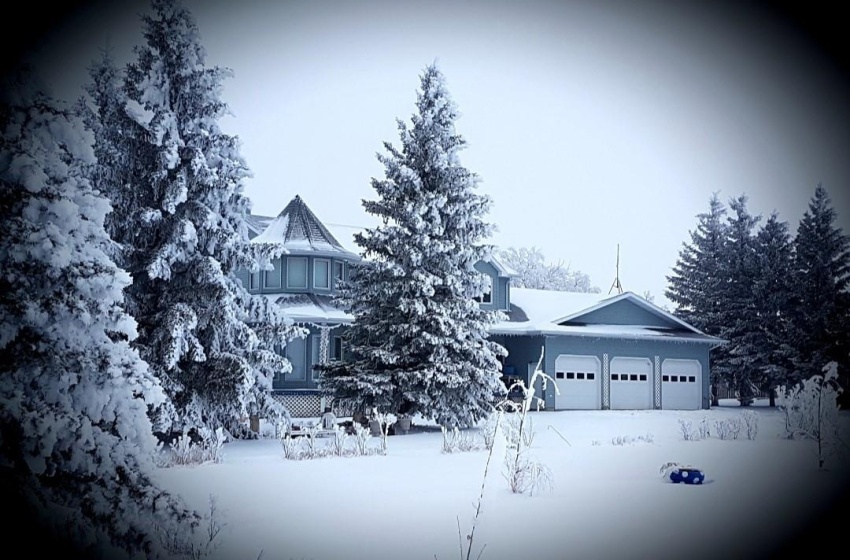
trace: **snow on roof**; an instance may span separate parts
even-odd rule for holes
[[[271,221],[275,218],[272,217],[252,214],[246,215],[246,221],[249,231],[252,236],[256,236],[263,232]]]
[[[302,252],[328,254],[342,254],[350,258],[359,259],[357,254],[345,248],[324,225],[307,206],[297,194],[278,216],[270,222],[262,232],[251,240],[252,243],[271,243],[283,245],[290,253]]]
[[[287,316],[297,323],[303,322],[334,323],[348,324],[352,322],[352,316],[335,306],[330,297],[306,293],[304,294],[260,294],[252,296],[267,298],[283,307]]]
[[[491,255],[483,260],[493,265],[496,269],[500,276],[507,277],[515,277],[520,275],[516,271],[498,259],[495,255],[491,254]]]
[[[512,288],[510,292],[511,306],[510,320],[497,323],[489,331],[494,334],[519,335],[523,334],[546,335],[567,335],[612,338],[645,339],[657,339],[701,342],[720,344],[724,340],[706,335],[674,317],[673,319],[687,330],[640,325],[618,325],[600,324],[578,325],[561,325],[567,318],[579,316],[623,299],[642,299],[630,292],[613,296],[600,294],[564,292],[521,288]],[[659,309],[662,314],[668,314]]]

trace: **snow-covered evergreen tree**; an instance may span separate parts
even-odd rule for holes
[[[183,538],[199,518],[151,481],[155,443],[146,409],[165,400],[160,385],[130,344],[136,333],[135,321],[122,310],[123,290],[131,280],[106,254],[110,242],[103,226],[110,204],[91,188],[80,167],[93,164],[92,137],[70,109],[36,88],[25,72],[3,88],[0,106],[0,220],[4,231],[0,238],[0,483],[9,517],[3,521],[10,535],[36,535],[23,545],[29,555],[51,554],[74,558],[123,553],[155,557],[165,555],[159,536]],[[55,536],[66,549],[49,551]]]
[[[601,291],[599,287],[593,286],[588,275],[577,270],[570,270],[569,266],[565,266],[561,263],[546,263],[543,253],[536,247],[528,248],[522,247],[518,248],[510,247],[499,252],[498,256],[503,262],[518,274],[510,280],[513,287],[573,292],[597,293]]]
[[[722,325],[722,313],[723,303],[719,295],[725,276],[724,249],[727,225],[725,221],[726,211],[716,192],[710,198],[708,211],[697,215],[698,223],[696,228],[690,232],[691,243],[684,243],[671,275],[667,277],[669,286],[664,295],[676,305],[675,315],[709,335],[720,336]],[[712,405],[717,406],[717,375],[712,366],[711,381],[713,388]],[[713,350],[713,360],[723,354],[724,349],[720,347]]]
[[[757,364],[760,348],[760,319],[757,312],[754,288],[757,271],[756,243],[753,231],[760,219],[751,215],[746,206],[747,198],[745,194],[729,201],[730,215],[727,222],[727,237],[723,246],[725,282],[721,283],[714,294],[722,303],[720,307],[720,336],[729,342],[712,361],[712,368],[720,379],[725,380],[729,386],[735,389],[740,404],[745,407],[752,403],[757,375]]]
[[[113,210],[106,217],[105,225],[107,232],[116,243],[114,257],[117,263],[123,267],[132,264],[132,255],[125,255],[125,251],[133,251],[133,234],[141,228],[138,200],[141,190],[138,185],[152,167],[149,132],[130,114],[127,96],[125,92],[122,72],[116,67],[108,51],[104,50],[100,59],[94,62],[89,69],[90,82],[84,87],[89,97],[79,99],[78,110],[87,126],[95,137],[94,151],[97,161],[87,169],[87,175],[93,187],[112,202]]]
[[[214,429],[222,425],[232,433],[245,431],[240,419],[255,411],[275,415],[284,412],[270,394],[274,372],[290,370],[289,362],[274,351],[275,344],[283,346],[296,332],[279,308],[265,299],[251,297],[234,274],[240,268],[257,269],[258,257],[249,243],[245,219],[250,207],[241,183],[251,173],[239,152],[239,139],[224,133],[217,124],[228,108],[220,97],[223,80],[230,72],[217,67],[208,68],[196,25],[189,11],[173,0],[152,0],[153,14],[143,17],[145,44],[136,48],[137,60],[128,66],[125,86],[128,99],[141,107],[131,114],[148,133],[138,149],[148,167],[131,188],[121,190],[131,199],[116,203],[132,215],[132,229],[116,232],[117,242],[132,246],[128,268],[134,279],[128,291],[132,311],[139,324],[139,351],[162,383],[173,405],[156,416],[159,430]]]
[[[787,384],[792,370],[791,358],[791,347],[788,339],[792,297],[794,287],[792,278],[793,262],[793,247],[787,222],[780,221],[778,214],[774,212],[756,235],[756,265],[757,269],[754,285],[754,301],[757,312],[759,329],[756,344],[758,348],[756,364],[758,383],[762,389],[769,392],[770,406],[775,406],[775,390],[778,386]]]
[[[791,341],[795,348],[795,377],[789,380],[789,385],[819,374],[829,361],[836,361],[840,375],[840,384],[845,387],[850,386],[847,372],[850,368],[850,306],[848,302],[848,284],[850,280],[850,240],[835,223],[836,213],[825,188],[819,184],[799,225],[795,240],[794,283],[794,299],[791,332]]]
[[[419,413],[446,426],[470,426],[488,414],[495,395],[503,393],[498,356],[506,354],[502,347],[487,339],[487,327],[498,318],[496,313],[484,310],[472,299],[483,292],[482,276],[474,269],[475,263],[491,254],[492,247],[483,243],[493,229],[483,218],[490,205],[489,198],[474,192],[479,178],[462,166],[457,153],[465,147],[465,140],[454,130],[458,112],[447,90],[442,72],[433,63],[424,70],[411,127],[398,120],[402,149],[383,143],[389,155],[377,155],[385,170],[385,178],[371,180],[379,200],[363,201],[366,211],[381,218],[383,224],[355,236],[367,262],[354,268],[350,283],[343,291],[342,301],[356,317],[347,334],[353,360],[323,367],[322,387],[343,402],[361,409],[376,408],[395,413]]]

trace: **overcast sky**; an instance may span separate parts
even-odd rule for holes
[[[410,120],[422,69],[436,59],[462,115],[456,127],[469,143],[460,160],[481,178],[480,190],[493,198],[489,219],[499,227],[493,242],[502,247],[538,246],[547,257],[589,274],[593,283],[607,293],[614,281],[616,252],[620,244],[620,280],[625,291],[649,292],[663,305],[666,277],[714,190],[725,200],[746,192],[751,212],[767,217],[774,209],[795,227],[819,181],[831,196],[845,231],[849,231],[850,117],[846,66],[824,50],[826,35],[813,38],[810,23],[738,2],[668,2],[568,2],[371,2],[365,1],[237,2],[186,0],[196,19],[210,64],[233,69],[222,95],[234,114],[222,122],[223,129],[242,138],[244,156],[255,176],[245,184],[256,214],[275,215],[298,193],[324,222],[368,226],[377,222],[363,211],[361,200],[376,198],[369,180],[384,173],[375,156],[385,140],[399,145],[395,118]],[[32,37],[28,57],[35,61],[60,97],[77,97],[88,65],[108,39],[120,64],[130,60],[132,45],[142,41],[138,14],[148,10],[148,3],[131,0],[76,9],[57,17],[51,34]]]

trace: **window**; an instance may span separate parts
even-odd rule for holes
[[[567,379],[574,379],[575,377],[575,373],[573,372],[568,372],[566,373]]]
[[[256,290],[260,288],[260,272],[255,272],[250,274],[249,283],[249,290]]]
[[[670,381],[673,382],[678,382],[678,376],[674,375],[672,375]]]
[[[331,354],[330,359],[332,361],[341,361],[343,357],[343,349],[342,338],[339,336],[334,336],[332,340]]]
[[[334,278],[335,282],[344,281],[344,261],[334,261]]]
[[[595,378],[595,374],[591,372],[586,374],[588,380],[594,380]]]
[[[612,380],[617,381],[619,380],[619,374],[612,374],[611,377]]]
[[[582,380],[585,378],[585,374],[582,372],[578,372],[577,375],[577,379]]]
[[[330,289],[330,261],[325,259],[314,259],[314,275],[313,284],[316,289]]]
[[[556,379],[564,379],[564,372],[559,372],[561,371],[557,372],[556,373]]]
[[[272,263],[274,267],[272,271],[265,271],[265,286],[272,288],[277,288],[281,287],[281,263],[280,259],[274,259]]]
[[[696,381],[695,376],[689,376],[688,379],[689,382],[695,383]]]
[[[636,374],[630,374],[630,380],[633,381],[637,381],[638,379],[638,375]]]
[[[668,378],[671,376],[667,375],[663,375],[662,377],[662,381],[665,382],[669,382],[670,379]]]
[[[307,288],[307,257],[287,257],[287,288]]]
[[[492,303],[492,278],[486,274],[482,274],[482,288],[483,292],[481,296],[473,298],[477,301],[484,303]]]
[[[641,381],[647,381],[647,375],[645,374],[640,374],[639,379]]]

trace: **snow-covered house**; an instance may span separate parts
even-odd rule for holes
[[[507,319],[491,327],[491,338],[509,350],[502,369],[507,383],[513,378],[527,379],[544,351],[544,371],[556,380],[542,392],[547,409],[700,409],[709,407],[709,350],[724,341],[705,334],[635,294],[627,292],[615,296],[510,288],[511,270],[494,258],[477,263],[476,268],[489,279],[490,291],[481,298],[480,306],[504,312]],[[349,264],[360,260],[353,238],[356,228],[322,223],[297,195],[276,218],[252,215],[248,224],[253,243],[280,243],[288,252],[273,262],[274,270],[240,274],[243,283],[255,296],[273,298],[297,324],[309,328],[309,337],[291,341],[283,351],[292,364],[292,372],[275,378],[274,391],[294,415],[318,415],[323,405],[313,365],[346,356],[341,334],[353,318],[332,304],[337,279],[346,277]]]

